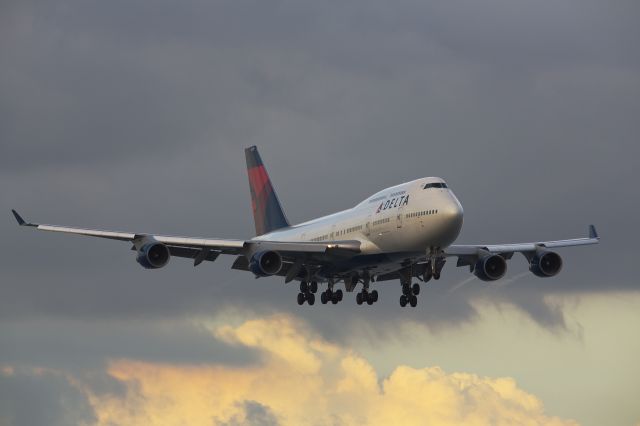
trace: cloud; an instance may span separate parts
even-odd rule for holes
[[[400,365],[386,378],[380,378],[371,364],[350,348],[327,342],[298,319],[283,314],[246,321],[237,327],[226,325],[211,328],[213,335],[229,343],[259,351],[263,360],[260,364],[241,367],[199,364],[181,365],[120,359],[112,361],[108,368],[108,373],[126,386],[125,393],[97,395],[86,389],[100,425],[116,424],[139,425],[209,424],[213,421],[218,424],[364,424],[381,425],[396,424],[471,425],[494,424],[527,424],[568,425],[576,422],[546,415],[541,400],[519,388],[512,378],[490,378],[467,373],[448,373],[437,367],[414,368]]]
[[[243,414],[234,416],[233,418],[226,422],[220,422],[217,420],[213,422],[221,426],[237,426],[241,425],[248,426],[276,426],[279,424],[277,420],[267,407],[255,401],[245,401],[239,405],[243,408]]]
[[[73,424],[90,424],[96,420],[92,409],[84,393],[74,381],[62,373],[46,369],[17,369],[5,365],[0,371],[0,425],[7,426],[29,426],[38,425],[67,426]]]
[[[482,6],[474,2],[347,2],[327,4],[307,1],[241,2],[166,1],[95,1],[61,0],[55,3],[3,1],[0,25],[0,202],[6,215],[0,226],[3,236],[0,317],[64,316],[83,319],[181,316],[204,313],[232,304],[252,309],[296,311],[295,294],[278,279],[254,281],[248,274],[228,270],[232,258],[195,268],[179,258],[159,272],[140,271],[125,244],[19,231],[8,209],[16,206],[35,221],[146,232],[237,238],[251,237],[253,228],[241,148],[258,143],[290,220],[299,222],[348,207],[381,188],[426,175],[445,176],[465,207],[465,225],[459,243],[484,243],[568,238],[584,233],[588,222],[601,225],[602,246],[567,250],[562,275],[551,280],[523,279],[503,294],[535,317],[546,327],[562,327],[562,316],[529,294],[637,289],[634,260],[639,250],[628,237],[637,207],[635,180],[640,89],[637,1],[615,5],[569,0],[559,5],[492,0]],[[457,325],[477,318],[469,303],[483,291],[482,282],[464,286],[444,304],[421,299],[419,311],[430,325]],[[353,313],[353,299],[335,308],[335,315],[311,313],[317,321],[344,323],[363,316],[381,326],[410,314],[398,308],[399,287],[392,283],[374,310]],[[468,277],[449,264],[430,298]],[[521,258],[508,264],[515,271],[527,270]],[[238,285],[223,287],[223,283],[238,279]]]

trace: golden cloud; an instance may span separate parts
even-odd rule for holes
[[[540,399],[520,389],[512,378],[490,378],[464,373],[447,373],[438,367],[416,368],[398,366],[387,378],[380,380],[373,366],[365,359],[349,349],[326,341],[292,317],[278,315],[247,321],[237,327],[223,326],[211,330],[214,336],[227,342],[259,351],[262,356],[260,364],[240,367],[212,365],[178,365],[116,359],[109,364],[108,373],[125,384],[127,391],[121,395],[88,394],[100,425],[173,425],[258,424],[303,425],[307,424],[382,425],[498,425],[505,424],[568,425],[576,422],[546,415]]]

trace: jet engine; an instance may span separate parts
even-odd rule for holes
[[[549,251],[540,251],[530,258],[530,271],[538,277],[551,277],[556,275],[560,272],[563,263],[561,258],[557,253]]]
[[[474,269],[474,274],[480,279],[484,281],[494,281],[503,277],[507,268],[506,261],[502,256],[495,254],[482,257],[476,262]]]
[[[141,246],[138,252],[136,260],[140,265],[147,269],[157,269],[165,266],[168,262],[170,258],[170,253],[167,246],[158,242],[148,243]]]
[[[254,254],[249,263],[249,270],[257,276],[268,276],[277,274],[282,269],[282,257],[277,251],[262,251]]]

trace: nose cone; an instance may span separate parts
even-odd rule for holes
[[[445,246],[449,245],[455,241],[461,230],[463,223],[463,209],[457,198],[451,193],[451,198],[441,210],[439,213],[441,214],[443,231],[443,238],[442,245]]]

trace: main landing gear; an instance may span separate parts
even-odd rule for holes
[[[404,283],[402,286],[402,294],[400,298],[400,306],[405,307],[408,303],[412,307],[417,307],[417,296],[420,292],[420,285],[416,283],[412,285],[408,283]]]
[[[363,287],[361,292],[357,293],[356,297],[356,301],[358,305],[362,305],[364,303],[371,305],[378,301],[378,294],[377,290],[369,291],[369,285],[372,280],[368,273],[363,275]]]
[[[318,289],[318,285],[316,281],[312,281],[308,283],[305,281],[300,281],[300,292],[297,296],[297,303],[300,305],[304,304],[305,300],[309,305],[314,305],[315,301],[315,294]]]
[[[336,290],[332,290],[332,288],[328,288],[327,290],[321,293],[321,295],[320,299],[322,304],[326,304],[330,302],[333,304],[337,304],[339,302],[343,299],[343,293],[341,289]]]
[[[315,294],[318,290],[318,285],[316,281],[307,282],[302,280],[300,283],[300,291],[297,296],[297,304],[302,305],[306,302],[310,305],[314,305],[315,301]],[[326,304],[330,302],[335,305],[343,299],[343,292],[341,289],[335,290],[333,288],[333,283],[329,283],[329,287],[320,294],[320,300],[322,304]]]
[[[378,294],[377,290],[372,290],[374,291],[369,292],[367,288],[363,288],[361,292],[357,293],[356,297],[356,301],[358,305],[362,305],[364,303],[368,303],[366,304],[371,305],[374,303],[378,301]]]

